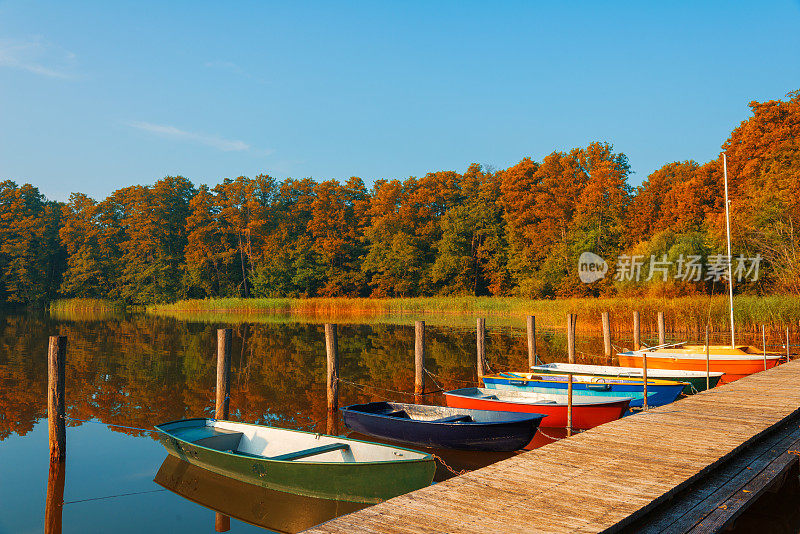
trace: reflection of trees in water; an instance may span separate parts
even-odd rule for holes
[[[43,314],[0,315],[0,439],[30,431],[37,420],[46,416],[46,348],[48,335],[60,334],[68,337],[66,376],[67,416],[84,419],[95,418],[105,423],[147,428],[168,420],[211,415],[213,410],[216,361],[216,329],[228,325],[184,322],[169,318],[135,315],[91,322],[56,321]],[[296,428],[325,418],[325,354],[323,325],[290,323],[286,324],[243,324],[233,329],[230,418]],[[410,400],[384,390],[413,392],[414,327],[393,325],[343,325],[339,327],[340,376],[345,380],[375,387],[360,389],[344,383],[340,389],[340,405],[390,398]],[[475,383],[475,331],[429,327],[426,332],[427,368],[436,375],[436,381],[448,390]],[[489,330],[487,337],[487,356],[494,370],[524,369],[528,362],[525,335]],[[562,353],[563,338],[540,336],[539,353],[549,362]],[[143,432],[111,427],[118,431],[140,436]],[[428,391],[436,387],[428,380]]]

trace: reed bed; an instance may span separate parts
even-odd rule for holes
[[[108,300],[84,298],[57,300],[52,302],[49,307],[49,315],[55,319],[64,320],[103,320],[118,317],[124,313],[125,309],[123,305]]]
[[[147,306],[147,313],[186,320],[199,319],[258,321],[271,319],[275,321],[390,323],[406,323],[418,319],[444,324],[470,324],[476,316],[490,317],[492,322],[524,325],[524,315],[535,315],[540,327],[563,328],[566,323],[566,313],[578,313],[578,330],[599,330],[601,326],[601,312],[610,311],[613,330],[630,329],[634,310],[641,313],[643,329],[655,328],[657,312],[664,311],[668,330],[692,332],[703,330],[708,323],[715,332],[729,330],[728,299],[724,296],[692,296],[676,298],[583,298],[552,300],[533,300],[514,298],[474,297],[441,297],[398,299],[334,298],[293,299],[285,298],[241,299],[234,298],[191,300]],[[733,300],[737,329],[755,330],[763,324],[769,327],[788,327],[794,331],[800,326],[800,296],[738,296]]]

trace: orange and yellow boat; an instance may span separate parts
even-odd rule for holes
[[[618,354],[620,366],[642,367],[645,354],[647,356],[647,368],[677,370],[706,371],[706,354],[708,349],[709,368],[711,372],[724,372],[720,383],[728,383],[748,375],[771,368],[778,364],[784,356],[776,353],[765,353],[754,346],[742,345],[733,346],[727,345],[710,345],[707,350],[706,345],[684,345],[631,351]]]

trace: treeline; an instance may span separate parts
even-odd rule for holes
[[[167,177],[150,186],[123,187],[101,202],[76,192],[66,204],[46,200],[34,186],[0,182],[0,300],[8,303],[40,305],[58,297],[104,298],[130,303],[168,302],[179,299],[228,296],[255,297],[485,295],[548,297],[636,294],[677,295],[720,291],[719,281],[656,276],[647,280],[650,255],[675,265],[690,255],[704,260],[725,251],[722,157],[701,165],[693,161],[670,163],[651,174],[638,189],[630,187],[628,158],[607,143],[599,142],[565,152],[553,152],[540,162],[526,158],[508,169],[493,171],[472,163],[465,172],[441,171],[402,180],[377,180],[370,190],[356,176],[345,182],[289,179],[279,182],[267,175],[227,179],[215,186],[195,185],[183,177]],[[739,285],[739,291],[800,293],[800,234],[800,114],[800,90],[783,101],[751,102],[752,116],[735,129],[722,147],[727,152],[735,255],[763,256],[758,280]],[[608,260],[612,270],[604,279],[584,285],[577,275],[578,257],[588,250]],[[621,254],[645,257],[641,281],[614,280],[614,262]]]

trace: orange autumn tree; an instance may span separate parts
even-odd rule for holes
[[[725,252],[721,156],[703,164],[692,161],[672,162],[651,173],[635,191],[629,187],[627,158],[607,143],[596,142],[584,147],[552,152],[539,161],[529,158],[496,173],[473,163],[464,173],[444,170],[402,180],[377,180],[369,190],[359,178],[341,181],[288,178],[278,183],[267,175],[223,180],[216,185],[195,187],[183,177],[167,177],[150,186],[124,187],[100,202],[76,193],[65,205],[47,201],[34,186],[0,182],[0,301],[15,304],[43,304],[55,297],[105,297],[130,303],[163,302],[185,297],[255,296],[288,297],[340,296],[507,295],[551,297],[638,293],[670,295],[720,290],[702,279],[676,283],[674,275],[636,285],[611,283],[611,276],[587,286],[578,281],[576,263],[581,252],[592,251],[613,263],[618,254],[656,256],[674,264],[689,256],[704,258]],[[800,93],[794,91],[786,99],[751,103],[752,115],[736,128],[723,146],[729,159],[734,254],[763,257],[760,280],[738,285],[738,291],[800,293],[800,200]]]
[[[752,116],[733,131],[723,147],[728,157],[728,169],[731,191],[732,229],[737,246],[749,255],[761,254],[766,262],[760,286],[800,294],[800,186],[800,90],[787,94],[787,101],[750,102]],[[715,235],[720,236],[723,230],[722,221],[717,221]]]

